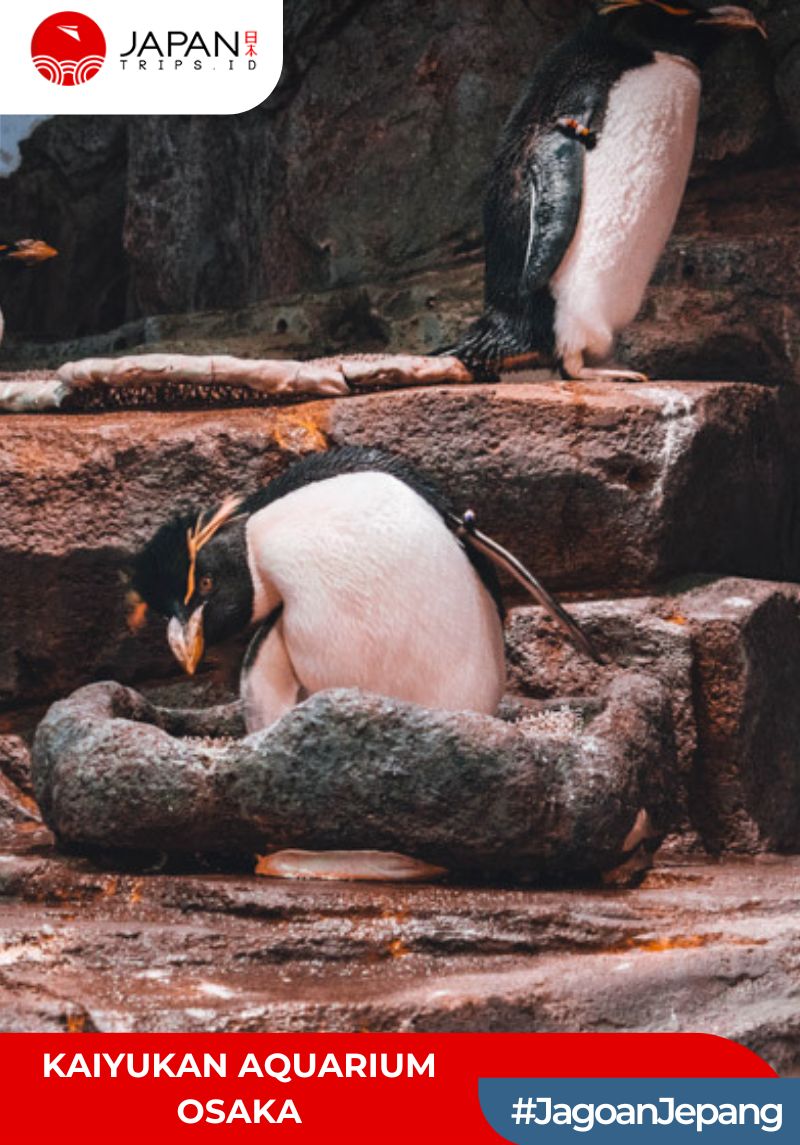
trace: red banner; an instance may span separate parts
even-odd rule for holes
[[[319,1145],[412,1145],[497,1142],[498,1138],[483,1119],[477,1094],[480,1077],[597,1078],[768,1078],[776,1075],[761,1059],[741,1046],[707,1035],[570,1035],[500,1034],[396,1035],[41,1035],[11,1034],[0,1036],[0,1067],[2,1071],[2,1140],[65,1145],[136,1145],[165,1142],[253,1141],[255,1126],[273,1129],[272,1139]]]

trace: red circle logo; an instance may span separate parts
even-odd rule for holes
[[[31,44],[31,52],[34,65],[42,76],[51,82],[63,86],[77,86],[93,78],[103,65],[106,55],[106,42],[102,30],[92,19],[78,12],[64,11],[49,17],[40,24],[34,33]]]

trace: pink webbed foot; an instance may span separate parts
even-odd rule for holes
[[[588,366],[584,364],[583,355],[579,353],[567,354],[562,361],[562,372],[567,380],[578,381],[618,381],[645,384],[650,380],[646,374],[640,372],[612,366],[606,367]]]
[[[443,869],[398,853],[369,851],[338,851],[316,852],[296,850],[284,850],[259,858],[255,873],[268,877],[288,879],[390,882],[425,882],[439,879],[447,873]]]

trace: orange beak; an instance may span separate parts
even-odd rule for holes
[[[186,622],[182,624],[177,617],[172,617],[168,624],[168,642],[173,654],[188,675],[193,676],[204,654],[203,610],[206,606],[202,605],[194,611]]]
[[[45,261],[58,255],[58,250],[41,240],[25,239],[19,241],[12,245],[4,248],[0,246],[0,257],[14,259],[27,265],[32,265]]]

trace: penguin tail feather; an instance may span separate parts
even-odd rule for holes
[[[478,382],[497,381],[505,363],[513,363],[515,358],[522,358],[536,353],[539,348],[531,345],[530,332],[527,325],[500,311],[490,308],[472,324],[455,344],[437,352],[441,355],[450,355],[459,359],[470,371]]]
[[[463,544],[476,550],[522,585],[528,592],[566,632],[575,647],[600,666],[605,663],[588,635],[572,616],[551,594],[520,560],[491,537],[477,528],[474,513],[470,512],[461,517],[450,517],[451,525]]]

